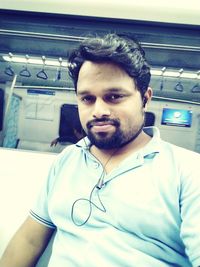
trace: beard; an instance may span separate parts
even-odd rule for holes
[[[120,126],[121,126],[119,119],[97,119],[87,123],[87,136],[91,143],[91,145],[93,145],[100,149],[104,149],[106,150],[119,148],[127,144],[136,139],[136,138],[140,133],[142,130],[144,125],[142,121],[140,126],[137,130],[133,129],[133,128],[126,132],[121,130]],[[114,133],[111,136],[110,134],[105,132],[93,133],[91,130],[92,126],[98,122],[108,122],[113,125],[114,125],[116,129]]]

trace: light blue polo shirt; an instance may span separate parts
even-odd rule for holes
[[[57,231],[54,241],[49,267],[155,267],[183,267],[200,266],[200,155],[196,153],[165,142],[160,139],[158,129],[149,127],[144,130],[153,137],[146,146],[128,157],[116,168],[108,174],[104,174],[104,186],[99,190],[95,186],[103,171],[102,165],[89,151],[89,142],[87,138],[66,148],[57,158],[52,166],[44,185],[30,214],[33,218],[49,227],[55,227]]]

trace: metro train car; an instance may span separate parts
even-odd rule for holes
[[[181,147],[200,153],[200,6],[199,0],[183,1],[149,1],[145,0],[137,1],[102,0],[98,1],[85,0],[71,1],[59,0],[55,1],[47,0],[36,1],[32,0],[0,0],[0,148],[0,211],[1,215],[0,226],[0,257],[14,232],[26,217],[30,207],[54,159],[68,144],[75,143],[78,139],[73,130],[74,124],[81,128],[78,114],[74,87],[68,73],[68,55],[81,41],[90,36],[101,36],[107,33],[130,33],[138,39],[145,51],[147,59],[151,66],[151,86],[153,90],[153,96],[147,110],[145,126],[156,126],[160,131],[162,139]],[[51,251],[51,243],[38,263],[36,267],[46,267]],[[67,136],[67,140],[62,139]]]

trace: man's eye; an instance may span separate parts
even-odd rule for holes
[[[112,102],[116,102],[121,100],[124,96],[125,95],[117,94],[110,94],[112,95],[108,95],[105,97],[106,101]]]
[[[95,101],[95,98],[92,96],[85,96],[81,98],[81,101],[85,103],[91,103]]]

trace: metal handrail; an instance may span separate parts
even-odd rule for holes
[[[3,35],[11,35],[19,37],[27,37],[45,39],[56,40],[69,41],[73,41],[78,42],[82,40],[87,39],[87,37],[83,37],[72,35],[64,35],[52,34],[44,33],[32,32],[22,31],[10,30],[0,29],[0,34]],[[184,51],[200,52],[200,46],[189,46],[183,45],[165,44],[155,43],[145,42],[141,42],[142,46],[145,48],[165,49]]]

